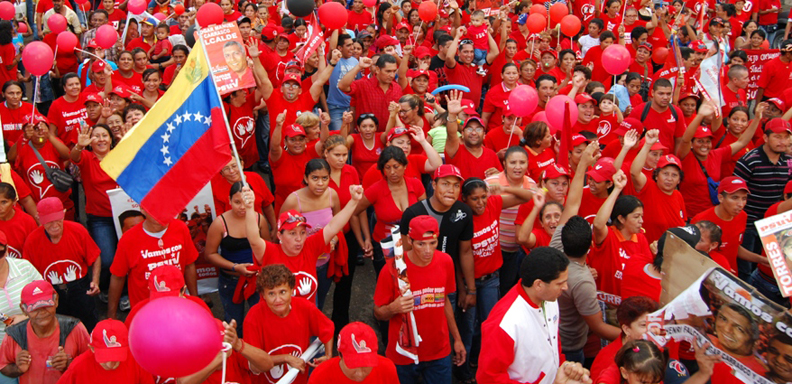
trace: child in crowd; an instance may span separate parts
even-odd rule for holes
[[[169,25],[162,23],[157,26],[156,33],[156,44],[149,50],[148,54],[150,58],[150,63],[164,63],[171,59],[171,51],[173,47],[168,38],[169,34]]]

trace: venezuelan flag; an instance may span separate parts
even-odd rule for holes
[[[222,106],[212,78],[209,74],[210,67],[207,62],[200,42],[197,42],[169,90],[101,162],[101,166],[119,185],[126,193],[159,221],[165,223],[176,216],[189,202],[231,158],[230,142],[222,112]]]

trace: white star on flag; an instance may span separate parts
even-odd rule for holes
[[[172,165],[172,162],[170,157],[165,157],[164,161],[162,162],[168,166]]]
[[[165,155],[169,154],[169,150],[167,146],[163,146],[160,151]]]
[[[186,112],[181,116],[183,116],[183,120],[186,122],[187,121],[191,121],[191,118],[192,114]]]
[[[168,123],[167,125],[167,129],[168,133],[171,133],[176,128],[172,123]]]
[[[182,122],[182,115],[176,115],[176,119],[175,120],[176,124],[181,124]]]
[[[204,117],[200,112],[200,110],[193,115],[195,119],[196,122],[200,122]]]
[[[208,116],[204,118],[204,124],[209,125],[213,124],[212,123],[212,121],[211,116]]]
[[[170,136],[167,131],[166,133],[161,136],[161,139],[162,137],[164,143],[168,143],[169,141]],[[170,129],[169,127],[169,131],[170,133]],[[175,127],[174,128],[175,130]]]

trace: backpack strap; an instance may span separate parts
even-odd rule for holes
[[[65,347],[65,343],[67,338],[80,322],[80,320],[76,318],[68,316],[55,314],[60,327],[59,342],[59,346],[66,348]]]
[[[19,345],[21,349],[26,350],[28,346],[27,339],[27,323],[29,322],[29,318],[16,324],[6,327],[6,336],[10,337]]]
[[[641,114],[640,121],[643,122],[644,122],[650,110],[652,105],[652,101],[650,100],[651,101],[647,101],[643,110]]]

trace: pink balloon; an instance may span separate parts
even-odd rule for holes
[[[196,17],[198,24],[202,27],[206,27],[215,24],[220,24],[224,21],[223,10],[217,3],[208,2],[201,6],[197,13]]]
[[[128,3],[128,11],[135,15],[139,15],[143,13],[146,9],[146,4],[145,0],[130,0]]]
[[[543,122],[549,126],[551,135],[555,135],[555,134],[557,130],[551,125],[547,119],[545,111],[540,111],[535,114],[534,115],[531,121],[532,122]]]
[[[164,297],[150,301],[140,310],[133,320],[129,332],[129,343],[132,354],[143,369],[152,374],[165,377],[182,377],[195,373],[208,365],[221,349],[222,336],[211,314],[196,303],[180,297]]]
[[[114,28],[109,23],[98,28],[97,30],[95,39],[97,44],[101,47],[105,49],[109,49],[117,42],[118,38],[118,34]]]
[[[377,0],[363,0],[363,3],[365,7],[369,7],[367,8],[373,7],[377,4]]]
[[[509,109],[514,112],[514,114],[521,117],[525,117],[531,114],[536,108],[538,104],[538,95],[535,89],[527,85],[520,85],[511,91],[508,100]]]
[[[45,43],[40,41],[36,41],[26,45],[21,56],[26,69],[32,74],[36,76],[40,76],[46,74],[51,68],[54,57],[51,47]]]
[[[3,20],[7,20],[9,21],[13,19],[15,15],[15,10],[14,6],[11,2],[5,1],[1,2],[0,3],[0,19]]]
[[[28,30],[27,24],[23,23],[21,23],[18,25],[17,32],[20,33],[26,33]]]
[[[160,21],[164,21],[167,17],[166,15],[160,12],[158,12],[153,15],[154,17],[155,18]]]
[[[549,100],[545,108],[547,121],[554,127],[559,130],[564,129],[564,108],[566,103],[569,102],[569,128],[576,123],[578,116],[578,110],[577,105],[572,98],[566,95],[557,95]]]
[[[74,49],[78,43],[78,38],[73,33],[68,31],[64,31],[59,34],[56,39],[58,53],[67,54],[72,53]]]
[[[67,24],[66,18],[60,14],[55,13],[50,16],[47,20],[47,25],[52,33],[56,34],[56,35],[66,30]]]
[[[626,47],[619,44],[613,44],[605,49],[602,54],[601,61],[604,68],[610,75],[620,75],[628,68],[631,62],[631,56]]]

